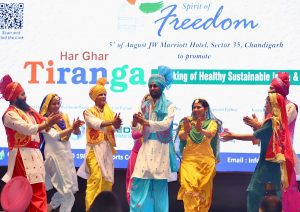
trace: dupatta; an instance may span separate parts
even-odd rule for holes
[[[271,162],[280,163],[281,171],[281,179],[283,188],[287,188],[291,181],[291,173],[293,172],[294,166],[293,152],[292,148],[289,134],[288,121],[286,109],[285,104],[285,100],[283,96],[277,93],[269,93],[269,97],[272,108],[272,114],[267,114],[266,120],[272,119],[272,126],[273,130],[267,150],[266,155],[266,160]]]

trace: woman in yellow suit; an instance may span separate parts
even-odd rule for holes
[[[192,108],[192,117],[184,117],[182,121],[180,122],[178,135],[180,140],[180,150],[182,154],[182,159],[180,167],[180,172],[179,179],[181,186],[177,198],[179,200],[183,200],[185,212],[204,211],[208,211],[211,205],[213,185],[213,179],[216,173],[216,164],[218,160],[218,133],[221,128],[222,122],[214,117],[211,112],[208,102],[203,99],[197,99],[193,101]]]

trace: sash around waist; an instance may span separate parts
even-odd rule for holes
[[[32,141],[24,145],[17,145],[17,144],[13,146],[13,148],[11,149],[16,148],[34,148],[38,149],[39,147],[39,143],[37,142]]]
[[[158,138],[156,134],[157,133],[150,133],[149,136],[148,140],[158,140]]]

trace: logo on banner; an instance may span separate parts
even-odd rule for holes
[[[164,5],[163,6],[163,1],[159,1],[157,2],[146,2],[142,3],[138,6],[140,11],[144,13],[153,13],[159,11]],[[128,3],[132,5],[135,5],[136,4],[136,0],[127,0]]]

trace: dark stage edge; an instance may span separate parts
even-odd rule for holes
[[[215,177],[214,181],[214,185],[213,198],[211,207],[210,212],[242,212],[246,211],[246,189],[251,177],[251,173],[246,173],[230,172],[222,173],[218,172]],[[124,212],[128,212],[129,208],[127,202],[125,192],[125,181],[126,169],[115,169],[115,183],[113,187],[113,191],[119,198],[121,202]],[[184,211],[182,202],[176,199],[179,188],[178,182],[170,182],[169,185],[169,212],[180,212]],[[81,212],[85,211],[84,199],[85,195],[86,181],[81,178],[78,178],[79,187],[79,191],[75,195],[76,200],[72,210],[74,212]],[[0,167],[0,176],[2,177],[6,171],[8,167]],[[52,190],[47,193],[48,195],[48,200],[50,200],[51,196],[54,192],[54,190]],[[1,191],[4,185],[4,184],[1,180],[0,185]],[[2,208],[0,205],[0,211]],[[58,209],[54,211],[59,211]]]

